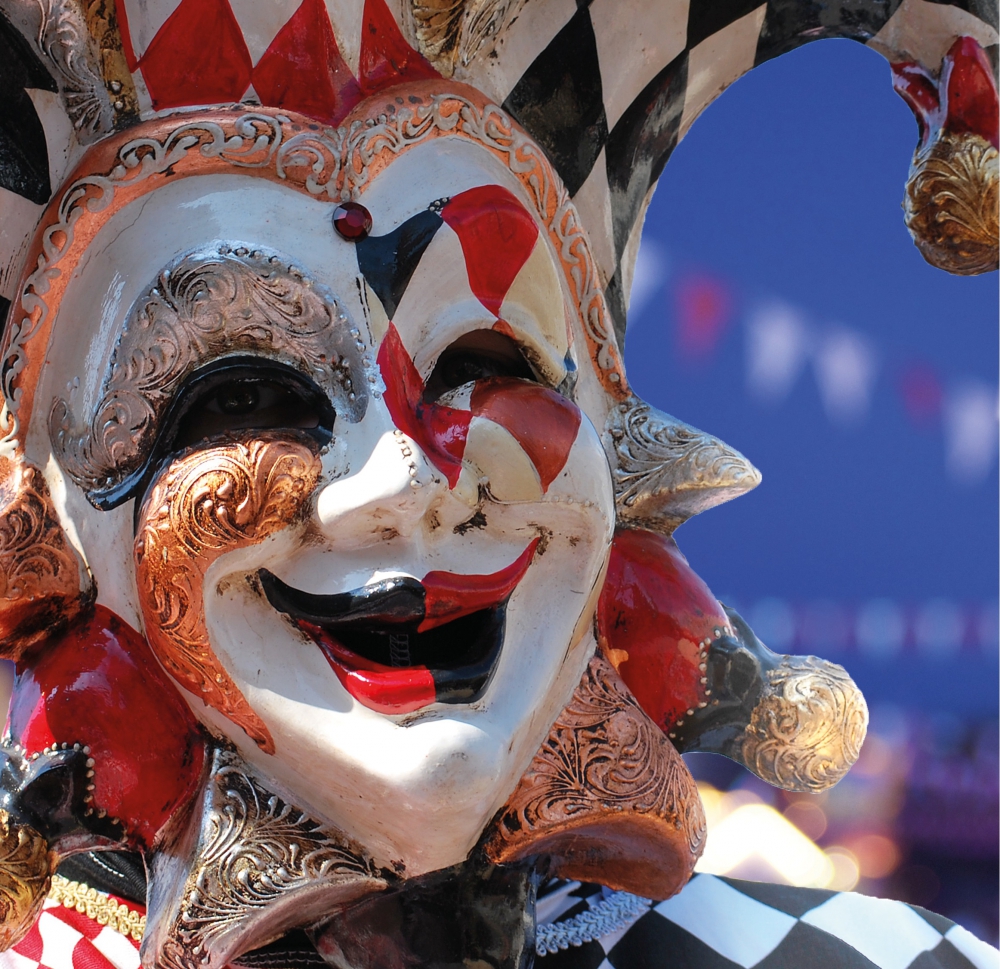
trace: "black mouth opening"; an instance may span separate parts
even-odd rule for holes
[[[264,568],[257,575],[270,605],[290,618],[298,628],[310,635],[328,657],[343,664],[343,654],[332,652],[331,640],[361,659],[390,668],[424,668],[430,671],[435,685],[435,700],[447,703],[467,703],[479,698],[486,689],[498,663],[505,632],[506,600],[493,607],[479,610],[422,632],[418,628],[425,618],[425,589],[418,580],[407,577],[395,577],[349,592],[332,595],[315,595],[293,588]]]

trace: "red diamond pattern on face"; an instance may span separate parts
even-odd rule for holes
[[[471,290],[491,313],[498,315],[507,292],[530,255],[539,235],[539,229],[524,207],[508,190],[495,184],[468,190],[454,197],[444,206],[441,213],[444,220],[459,236],[465,259]]]
[[[252,83],[263,104],[293,110],[335,126],[361,98],[360,87],[342,57],[323,0],[305,0],[277,35],[253,70]]]
[[[249,87],[251,78],[251,58],[238,23],[227,0],[182,0],[152,40],[138,64],[155,109],[239,101]]]

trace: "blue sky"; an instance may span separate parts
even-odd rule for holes
[[[986,440],[993,448],[998,355],[997,276],[955,278],[925,264],[906,232],[899,204],[918,131],[911,113],[892,90],[888,65],[879,55],[851,41],[827,41],[809,45],[754,70],[723,94],[696,123],[667,164],[643,230],[646,272],[644,301],[630,321],[625,354],[629,378],[636,392],[663,410],[715,434],[745,453],[764,473],[758,491],[686,523],[676,536],[683,551],[716,592],[746,605],[767,596],[802,604],[819,599],[858,603],[880,596],[916,605],[931,598],[969,605],[996,600],[998,579],[998,503],[996,458],[966,479],[949,471],[947,414],[917,424],[907,413],[898,390],[901,374],[917,365],[934,376],[942,390],[945,408],[971,390],[989,403]],[[816,345],[844,332],[864,350],[872,373],[868,403],[850,418],[838,421],[821,395],[816,355],[805,361],[786,392],[770,402],[758,399],[747,386],[749,321],[777,301],[787,306]],[[714,354],[692,361],[677,349],[677,294],[693,277],[715,279],[732,304]]]

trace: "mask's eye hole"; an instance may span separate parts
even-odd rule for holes
[[[168,433],[167,449],[173,451],[188,447],[228,432],[256,430],[305,430],[313,433],[325,443],[331,437],[334,414],[328,398],[313,384],[301,375],[279,365],[263,362],[256,366],[227,366],[198,377],[183,390],[177,401],[172,431]]]
[[[536,381],[536,376],[516,343],[505,335],[492,330],[478,330],[464,335],[449,346],[440,356],[426,385],[425,399],[433,401],[448,391],[467,383],[491,377],[505,376]]]

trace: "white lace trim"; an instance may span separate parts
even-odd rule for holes
[[[601,901],[592,904],[590,908],[564,921],[544,924],[536,927],[536,952],[539,957],[575,946],[580,946],[627,927],[648,911],[652,904],[651,900],[623,892],[616,892]]]

